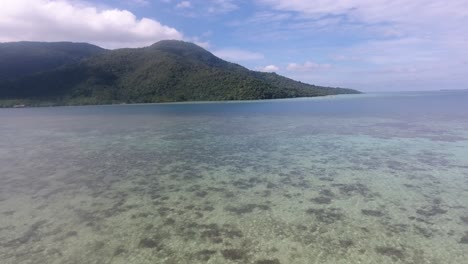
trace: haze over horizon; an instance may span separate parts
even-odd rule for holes
[[[441,1],[363,0],[336,1],[276,0],[193,0],[187,1],[165,0],[2,0],[0,4],[0,42],[27,41],[62,41],[87,42],[109,49],[147,46],[164,39],[176,39],[194,42],[226,60],[238,63],[253,70],[270,71],[301,81],[314,84],[352,88],[367,91],[468,89],[468,29],[464,25],[468,24],[468,2],[464,0]]]

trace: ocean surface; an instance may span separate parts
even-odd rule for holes
[[[12,109],[0,109],[0,264],[64,264],[217,263],[289,264],[302,263],[332,264],[359,263],[463,264],[468,262],[468,91],[442,91],[436,92],[369,94],[267,101],[66,107]]]

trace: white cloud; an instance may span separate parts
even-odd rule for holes
[[[210,6],[208,8],[208,12],[211,13],[227,13],[235,10],[239,8],[238,7],[234,2],[236,1],[230,0],[211,0]]]
[[[193,43],[205,49],[209,49],[211,46],[210,42],[208,41],[202,41],[196,40],[198,41],[193,41]]]
[[[239,8],[235,0],[192,0],[188,1],[184,1],[180,2],[175,7],[179,10],[178,14],[188,17],[196,18],[200,17],[215,16],[225,14],[233,11]]]
[[[207,49],[211,47],[211,45],[209,41],[205,41],[201,39],[198,37],[189,37],[184,40],[186,41],[193,42],[195,44],[205,49]]]
[[[264,55],[260,53],[234,48],[228,48],[226,49],[221,49],[213,51],[213,54],[221,58],[229,61],[233,61],[237,62],[242,61],[247,61],[260,60],[264,58]]]
[[[189,1],[183,1],[179,3],[176,6],[176,8],[191,8],[192,6],[191,2]]]
[[[462,72],[468,72],[468,66],[465,62],[468,57],[468,22],[468,0],[452,0],[448,1],[432,0],[333,0],[310,1],[305,0],[256,0],[271,8],[275,13],[293,15],[293,19],[276,27],[289,36],[303,36],[302,32],[327,38],[330,33],[344,45],[334,48],[321,47],[315,51],[338,55],[330,55],[335,62],[327,77],[339,83],[363,86],[367,89],[394,89],[398,86],[402,89],[432,89],[466,87],[468,76]],[[299,75],[298,70],[308,68],[303,65],[291,64],[289,68],[297,71],[289,73]],[[329,21],[322,23],[324,19]]]
[[[278,66],[274,65],[266,65],[268,66],[261,67],[257,67],[256,70],[264,72],[278,72],[280,70]]]
[[[270,5],[275,9],[280,10],[294,11],[319,16],[324,14],[341,15],[345,15],[355,20],[374,23],[379,22],[393,22],[416,23],[434,23],[434,21],[425,21],[419,19],[422,17],[428,17],[433,18],[450,15],[451,18],[464,17],[468,16],[468,8],[466,0],[452,0],[448,1],[428,0],[414,0],[410,1],[404,0],[324,0],[319,1],[299,0],[256,0],[259,2]],[[445,23],[445,21],[436,21],[439,23]]]
[[[348,55],[343,55],[339,54],[341,55],[335,55],[331,56],[331,59],[335,61],[356,61],[360,60],[360,58],[356,56]]]
[[[146,6],[150,4],[150,1],[148,0],[128,0],[129,3],[141,6]]]
[[[290,63],[288,64],[287,69],[289,71],[296,71],[301,72],[314,71],[320,69],[327,69],[331,68],[331,65],[329,64],[320,64],[308,61],[307,60],[304,64]]]
[[[336,33],[337,28],[356,31],[356,33],[366,33],[373,37],[409,37],[448,38],[463,35],[467,38],[468,32],[468,27],[460,26],[468,24],[468,0],[452,0],[448,1],[432,0],[342,0],[323,0],[319,1],[299,0],[256,0],[278,11],[288,14],[294,13],[296,21],[288,26],[297,29],[303,28],[329,30]]]
[[[182,33],[173,28],[163,25],[155,20],[147,18],[138,19],[134,14],[127,10],[111,9],[99,9],[87,3],[75,2],[64,0],[1,0],[0,5],[0,41],[4,42],[24,40],[39,41],[73,41],[93,43],[107,48],[136,47],[146,46],[163,39],[183,39]]]

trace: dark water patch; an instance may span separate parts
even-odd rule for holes
[[[221,253],[225,259],[236,261],[240,261],[242,260],[244,261],[248,259],[248,252],[243,249],[224,249],[226,250],[222,250]]]
[[[71,192],[75,190],[76,188],[73,186],[65,186],[58,188],[47,193],[41,196],[43,197],[41,198],[48,199],[52,196],[57,195],[64,192]]]
[[[86,226],[90,226],[95,228],[99,228],[99,224],[101,223],[103,219],[98,212],[84,210],[80,208],[75,208],[74,211],[76,215],[78,220],[80,223],[84,223]]]
[[[199,260],[204,261],[208,261],[213,255],[217,253],[217,251],[215,250],[211,250],[206,249],[199,251],[195,253],[195,257]]]
[[[283,178],[279,181],[284,185],[288,185],[294,187],[303,189],[307,189],[311,188],[311,187],[310,183],[306,180],[305,180],[304,176],[301,176],[297,178],[293,178],[292,176],[288,176]]]
[[[193,185],[185,189],[186,192],[196,192],[201,190],[202,186],[197,184],[195,185]]]
[[[6,211],[2,213],[3,215],[7,216],[11,216],[15,214],[15,211],[13,210],[9,210],[11,211]]]
[[[226,191],[226,188],[222,187],[218,187],[210,186],[206,188],[208,191],[213,192],[221,192],[221,193]]]
[[[4,230],[6,230],[10,231],[15,229],[15,226],[11,225],[7,225],[9,226],[0,227],[0,232]],[[0,244],[1,246],[1,242]]]
[[[234,213],[238,215],[242,215],[247,213],[251,213],[256,209],[263,211],[270,210],[270,206],[262,204],[244,204],[246,205],[237,206],[239,207],[229,206],[225,207],[225,210],[229,212]]]
[[[433,202],[433,204],[437,205],[441,205],[442,203],[442,199],[440,198],[434,198],[432,202]]]
[[[202,179],[203,177],[203,176],[190,170],[189,171],[185,171],[183,174],[182,179],[186,181]]]
[[[421,189],[421,187],[413,185],[414,184],[403,184],[403,186],[404,186],[411,189]]]
[[[319,209],[311,208],[306,211],[306,213],[315,216],[316,219],[321,222],[327,224],[331,224],[341,220],[344,218],[344,214],[343,214],[341,209],[337,208],[333,208]]]
[[[447,213],[447,210],[441,208],[440,205],[433,205],[431,206],[427,206],[416,210],[416,213],[423,216],[427,217],[431,217]]]
[[[200,238],[210,241],[212,243],[219,244],[226,240],[244,237],[242,231],[234,226],[227,224],[220,226],[214,223],[210,224],[199,224],[195,222],[191,222],[178,227],[182,235],[186,238],[192,240],[199,234]]]
[[[1,243],[2,246],[7,247],[16,247],[22,245],[31,241],[38,241],[42,238],[41,237],[39,233],[39,229],[48,222],[46,220],[42,220],[35,223],[29,227],[29,228],[24,234],[17,238],[6,242],[5,243]]]
[[[259,184],[263,182],[263,180],[253,177],[252,178],[246,179],[240,179],[233,182],[232,183],[234,186],[240,189],[248,189],[253,188]]]
[[[150,196],[152,200],[157,200],[161,198],[161,194],[157,193],[151,193]]]
[[[115,257],[120,256],[128,253],[128,250],[123,246],[119,246],[114,250],[113,255]]]
[[[224,193],[223,196],[224,198],[228,199],[236,197],[236,194],[235,193],[231,191],[228,191]]]
[[[167,216],[169,213],[174,211],[174,209],[167,207],[161,207],[157,209],[158,214],[163,217]]]
[[[401,260],[399,261],[404,261],[406,256],[405,254],[405,250],[404,249],[400,249],[393,247],[376,247],[375,250],[378,254],[392,258],[394,261]]]
[[[217,224],[211,224],[209,225],[203,225],[204,229],[201,233],[201,238],[207,239],[211,241],[213,243],[222,243],[223,241],[221,228],[219,228]]]
[[[208,192],[206,191],[199,191],[195,193],[195,197],[196,196],[200,198],[203,198],[207,196],[208,194]]]
[[[151,213],[145,212],[139,212],[141,213],[132,214],[131,217],[133,219],[142,218],[146,218],[152,215]]]
[[[155,239],[151,238],[145,238],[141,239],[138,245],[138,247],[143,248],[156,248],[157,250],[161,250],[163,246],[161,242]]]
[[[243,235],[242,231],[232,226],[228,225],[223,225],[223,226],[220,230],[222,234],[224,239],[229,238],[227,239],[242,238],[243,236]]]
[[[63,227],[57,227],[49,231],[45,231],[41,232],[41,236],[45,237],[48,236],[56,236],[63,233],[64,232],[62,228]],[[66,234],[64,235],[69,235],[75,233],[75,231],[70,231]]]
[[[468,216],[461,216],[460,218],[461,220],[464,224],[468,224]]]
[[[309,228],[307,226],[300,224],[298,225],[296,225],[296,229],[301,232],[305,231]]]
[[[223,232],[224,236],[230,239],[239,238],[243,237],[243,235],[242,231],[232,226],[228,225],[223,225]]]
[[[255,261],[255,264],[280,264],[282,263],[278,260],[280,259],[263,259]]]
[[[120,192],[116,194],[113,198],[117,200],[110,208],[103,210],[99,211],[104,217],[108,218],[127,211],[133,207],[129,207],[123,206],[126,202],[128,194]]]
[[[384,212],[383,212],[380,210],[376,210],[362,209],[361,212],[363,215],[375,217],[380,217],[384,216]]]
[[[426,228],[416,225],[414,225],[415,230],[417,234],[422,236],[426,238],[430,238],[433,237],[433,233],[430,229]]]
[[[319,180],[329,182],[333,182],[334,180],[334,178],[330,177],[319,177]]]
[[[386,162],[388,168],[392,170],[399,171],[406,171],[406,164],[398,161],[392,160],[390,160]]]
[[[383,223],[385,227],[386,235],[390,237],[402,235],[400,234],[407,232],[409,228],[409,225],[405,224],[397,224]]]
[[[466,231],[464,235],[460,240],[459,243],[464,244],[468,244],[468,231]]]
[[[345,248],[346,249],[354,245],[354,242],[351,240],[339,240],[339,244],[341,248]]]
[[[189,210],[191,210],[195,208],[195,205],[191,204],[184,206],[184,209]]]
[[[56,242],[68,239],[68,238],[77,237],[78,237],[78,233],[79,232],[71,230],[73,231],[68,231],[67,233],[60,235],[54,238],[53,241]]]
[[[63,256],[63,252],[60,250],[56,248],[52,248],[48,250],[44,253],[48,256],[57,257],[61,257]]]
[[[332,184],[333,187],[337,187],[342,195],[348,196],[359,195],[363,196],[364,197],[370,197],[374,196],[366,185],[359,183],[353,183],[351,184]]]
[[[164,221],[164,225],[168,225],[171,226],[175,224],[176,222],[177,221],[172,218],[168,218]]]
[[[423,151],[417,155],[419,163],[420,162],[429,165],[432,167],[445,167],[450,166],[450,161],[441,154],[430,151]]]
[[[198,218],[203,218],[204,216],[205,215],[201,212],[198,211],[194,213],[195,217]]]
[[[332,200],[330,197],[324,196],[320,196],[318,197],[312,198],[311,201],[317,204],[329,204],[333,201]]]
[[[329,197],[331,198],[335,197],[335,194],[329,189],[321,189],[319,193],[320,193],[321,196]]]
[[[431,225],[435,224],[431,222],[426,219],[425,219],[418,217],[413,216],[409,216],[408,219],[423,223],[430,225]]]
[[[207,205],[203,207],[202,206],[201,210],[208,212],[214,211],[215,209],[214,207],[210,205]]]
[[[268,189],[274,189],[278,188],[278,185],[271,182],[267,182],[266,187]]]

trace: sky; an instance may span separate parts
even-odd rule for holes
[[[253,70],[273,72],[298,80],[313,84],[357,89],[363,91],[406,91],[450,89],[468,89],[468,0],[232,0],[0,0],[0,42],[24,41],[63,41],[86,42],[110,49],[147,46],[164,39],[175,39],[193,42],[205,48],[217,56]]]

